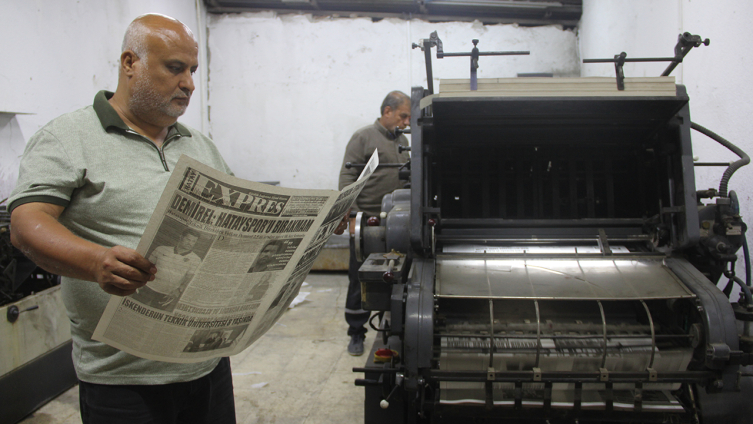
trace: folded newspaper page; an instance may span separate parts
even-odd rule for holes
[[[180,159],[174,170],[136,250],[157,266],[156,278],[128,297],[112,296],[92,338],[134,355],[153,360],[188,363],[239,353],[259,338],[280,318],[296,295],[323,246],[354,202],[366,181],[379,164],[376,150],[356,182],[341,191],[292,189],[251,182],[222,173],[184,155]]]

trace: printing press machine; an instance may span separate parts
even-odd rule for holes
[[[0,205],[0,423],[13,424],[21,421],[27,416],[76,384],[77,380],[72,360],[72,345],[70,333],[70,325],[62,299],[59,277],[38,267],[10,243],[10,214],[4,205]]]
[[[548,87],[539,94],[481,88],[488,82],[476,79],[474,69],[466,91],[433,94],[430,49],[442,45],[436,34],[424,41],[429,88],[412,88],[411,161],[401,169],[411,187],[384,196],[381,218],[359,219],[355,249],[364,263],[360,270],[363,309],[375,311],[372,324],[378,335],[356,384],[365,387],[365,423],[530,422],[751,422],[753,418],[752,339],[753,303],[748,285],[733,273],[738,249],[743,246],[746,226],[740,217],[737,195],[726,188],[732,173],[748,160],[744,152],[702,127],[691,123],[687,90],[671,81],[671,93],[630,93],[640,79],[617,79],[623,90],[559,94]],[[720,188],[696,191],[690,127],[709,135],[742,157],[725,171]],[[729,300],[734,284],[741,288],[740,300]],[[531,84],[550,84],[555,79],[531,79]]]

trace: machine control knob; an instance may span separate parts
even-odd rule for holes
[[[387,283],[393,283],[395,280],[395,276],[393,272],[391,271],[386,271],[383,275],[383,281]]]
[[[21,311],[16,305],[12,305],[8,308],[6,316],[7,321],[11,323],[15,323],[18,319],[21,313],[34,310],[39,309],[39,306],[37,305],[32,306]]]
[[[431,218],[427,221],[428,225],[433,227],[437,225],[438,223],[437,219],[433,218]]]
[[[380,407],[383,409],[387,409],[389,406],[389,402],[385,399],[384,399],[380,401]]]
[[[370,226],[378,226],[380,225],[380,221],[378,217],[372,216],[367,219],[367,225]]]

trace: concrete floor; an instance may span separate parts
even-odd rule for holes
[[[351,372],[353,367],[363,367],[367,356],[353,357],[346,350],[349,339],[344,318],[344,306],[348,282],[347,273],[312,272],[305,281],[310,285],[302,287],[301,292],[310,292],[304,302],[287,311],[272,329],[244,352],[231,358],[233,372],[237,422],[245,424],[267,423],[284,424],[363,423],[363,408],[364,388],[354,386],[354,380],[364,375]],[[69,424],[80,423],[77,385],[20,422],[24,424]],[[375,333],[371,331],[367,333],[366,350],[370,348]]]

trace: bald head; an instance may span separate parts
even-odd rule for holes
[[[386,107],[389,107],[393,110],[395,110],[405,103],[410,104],[410,97],[404,93],[396,90],[389,93],[385,98],[380,108],[380,113],[384,115]]]
[[[195,38],[190,28],[175,18],[160,14],[153,13],[139,16],[130,23],[126,30],[122,45],[122,52],[129,50],[135,53],[145,64],[148,56],[148,36],[154,36],[163,37],[172,35],[173,36],[189,37],[195,41]]]

